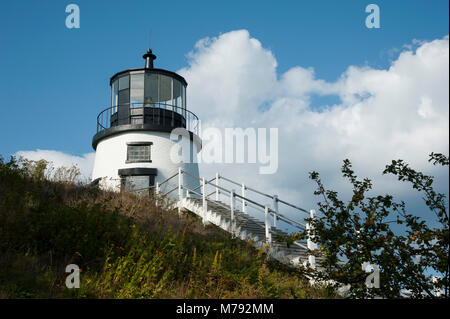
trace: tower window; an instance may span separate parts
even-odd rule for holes
[[[130,190],[128,191],[138,190],[147,191],[150,186],[153,186],[151,182],[150,176],[126,176],[122,178],[121,179],[121,189],[124,190]]]
[[[152,144],[152,142],[134,142],[130,143],[127,143],[127,158],[126,163],[147,162],[151,162],[151,155],[150,148]]]
[[[154,168],[146,168],[139,167],[135,168],[118,169],[118,174],[121,179],[121,191],[132,191],[138,194],[145,195],[150,194],[152,190],[150,187],[154,185],[155,179],[156,174],[157,176],[157,170]]]

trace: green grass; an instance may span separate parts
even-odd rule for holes
[[[264,252],[253,248],[250,244],[231,238],[228,234],[213,226],[204,227],[198,218],[189,213],[179,217],[177,212],[164,207],[155,207],[153,200],[126,193],[107,192],[75,183],[70,168],[70,181],[65,181],[61,173],[56,180],[45,175],[46,162],[6,162],[0,159],[0,298],[329,298],[334,296],[328,290],[318,287],[311,287],[300,272],[268,259]],[[81,268],[80,289],[68,289],[65,285],[65,267],[69,264],[76,264]]]

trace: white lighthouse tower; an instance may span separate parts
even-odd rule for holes
[[[111,92],[111,105],[98,114],[97,121],[97,131],[92,140],[92,145],[96,152],[95,161],[92,176],[93,180],[99,179],[100,186],[104,189],[123,190],[136,190],[147,189],[177,173],[180,166],[187,174],[184,182],[191,190],[199,186],[199,180],[195,178],[189,178],[189,174],[195,176],[199,176],[198,165],[195,157],[201,148],[201,141],[198,135],[199,123],[197,116],[186,109],[186,92],[187,82],[182,76],[167,70],[154,68],[153,63],[156,57],[149,48],[147,52],[143,57],[145,61],[145,68],[131,69],[119,72],[112,76],[110,80]],[[185,129],[189,140],[188,144],[191,155],[190,161],[173,161],[171,155],[174,145],[178,142],[170,138],[171,132],[178,128]]]

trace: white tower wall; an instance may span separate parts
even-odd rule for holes
[[[195,176],[199,176],[198,163],[175,163],[170,159],[171,149],[175,142],[170,139],[170,133],[165,132],[143,131],[121,132],[120,133],[101,139],[97,146],[92,178],[102,178],[100,184],[101,188],[120,191],[120,177],[118,173],[118,169],[139,168],[153,168],[157,169],[157,174],[155,177],[155,184],[160,183],[177,172],[179,167],[186,171],[190,174]],[[134,142],[152,142],[150,149],[150,156],[151,162],[146,162],[126,163],[127,155],[127,143],[132,143]],[[200,183],[198,179],[194,179],[184,174],[184,184],[191,189],[198,187]],[[160,188],[162,192],[170,190],[177,185],[179,179],[175,177]],[[193,153],[194,157],[199,150],[197,144],[191,141]],[[170,195],[177,196],[177,190]]]

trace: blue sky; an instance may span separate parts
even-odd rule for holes
[[[78,155],[92,151],[91,139],[95,131],[96,114],[107,106],[109,94],[109,77],[120,70],[143,65],[142,55],[148,46],[150,31],[152,48],[157,55],[156,66],[176,71],[187,65],[187,54],[198,40],[205,37],[213,37],[232,30],[245,29],[275,55],[278,63],[277,74],[281,74],[293,66],[314,67],[317,77],[334,82],[349,65],[367,65],[376,68],[387,68],[399,48],[415,39],[430,40],[448,35],[448,1],[374,1],[381,9],[381,29],[368,29],[364,25],[366,5],[373,2],[357,1],[322,1],[75,1],[81,12],[81,28],[69,30],[65,26],[65,8],[69,1],[10,1],[3,3],[0,13],[0,114],[2,118],[0,152],[5,158],[19,150],[52,149]],[[324,97],[325,101],[335,101]],[[189,106],[195,111],[195,105]]]
[[[6,158],[20,151],[44,150],[33,154],[59,160],[58,164],[68,166],[74,159],[88,168],[92,166],[93,152],[91,142],[96,130],[96,115],[108,106],[110,94],[109,79],[113,74],[126,69],[145,66],[142,56],[150,44],[157,57],[156,67],[180,72],[188,79],[187,106],[205,122],[217,120],[239,127],[280,127],[279,170],[274,176],[259,176],[251,165],[220,165],[200,168],[207,177],[219,172],[307,209],[313,208],[318,199],[313,196],[314,184],[308,180],[308,171],[319,170],[327,188],[336,190],[345,195],[350,194],[350,186],[344,182],[339,171],[343,158],[351,158],[358,176],[371,178],[376,186],[374,192],[395,194],[397,200],[406,200],[408,211],[432,221],[418,194],[392,177],[380,175],[385,164],[400,157],[426,173],[436,176],[437,190],[448,194],[448,169],[433,169],[426,161],[428,153],[436,152],[448,153],[448,103],[448,62],[449,2],[445,0],[392,0],[242,1],[102,1],[98,0],[60,1],[15,1],[2,2],[0,18],[0,155]],[[65,7],[71,3],[77,4],[81,12],[81,29],[67,29]],[[365,6],[376,3],[381,10],[381,29],[367,29]],[[194,50],[195,43],[207,37],[214,39],[203,48]],[[229,90],[230,99],[217,99],[214,93],[220,90]],[[229,61],[229,68],[209,63],[224,57]],[[225,47],[234,48],[232,55],[219,51]],[[355,98],[360,92],[367,95],[361,99]],[[235,88],[235,83],[243,84],[241,90]],[[277,68],[268,65],[276,60]],[[262,47],[254,46],[255,38]]]
[[[4,4],[0,13],[0,115],[2,119],[0,153],[5,158],[20,151],[46,150],[33,153],[66,166],[72,161],[90,168],[94,157],[91,142],[96,130],[96,115],[108,106],[110,94],[109,78],[119,71],[144,65],[143,55],[150,43],[157,57],[156,67],[180,72],[188,80],[187,105],[204,123],[225,122],[235,127],[279,127],[279,168],[274,176],[259,175],[253,165],[200,165],[202,175],[213,176],[216,171],[268,191],[308,209],[314,206],[314,186],[308,179],[308,171],[319,171],[330,188],[348,194],[349,186],[343,182],[339,172],[343,159],[350,157],[359,176],[372,178],[380,193],[392,192],[411,204],[414,210],[422,211],[421,198],[391,178],[380,176],[385,165],[395,158],[403,158],[418,169],[437,176],[438,189],[448,194],[448,169],[436,170],[425,162],[430,152],[448,153],[448,40],[449,28],[448,1],[324,1],[73,1],[80,7],[81,29],[69,29],[65,26],[67,1],[10,1]],[[380,8],[381,29],[369,29],[365,26],[366,6],[375,2]],[[195,49],[196,42],[207,37],[211,39],[204,47]],[[229,92],[229,97],[216,97],[218,90]],[[227,61],[227,67],[210,61]]]

